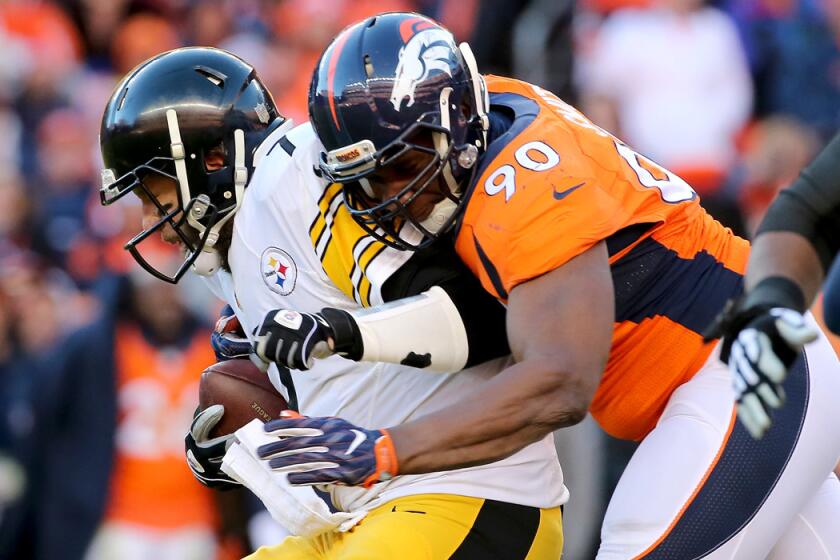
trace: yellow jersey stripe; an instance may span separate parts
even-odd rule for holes
[[[342,193],[340,184],[334,183],[327,186],[318,202],[318,212],[311,224],[309,230],[310,239],[320,260],[324,270],[333,282],[341,291],[361,305],[369,307],[372,286],[367,274],[369,268],[374,259],[387,247],[369,235],[365,230],[355,222],[340,197]]]

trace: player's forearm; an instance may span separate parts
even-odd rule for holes
[[[748,270],[745,280],[747,291],[753,290],[762,280],[776,276],[781,276],[789,279],[799,285],[807,308],[818,293],[823,280],[823,269],[818,254],[809,240],[797,233],[784,231],[774,231],[760,234],[752,246]]]
[[[767,212],[759,227],[759,241],[765,235],[772,232],[786,232],[797,234],[806,240],[818,257],[823,275],[840,250],[840,233],[836,226],[840,216],[840,134],[837,134],[832,140],[802,172],[790,187],[782,191]],[[777,247],[777,257],[782,258],[792,257],[796,255],[782,253],[782,247]]]
[[[400,474],[413,474],[459,468],[492,462],[508,456],[559,428],[577,423],[584,417],[591,397],[591,385],[575,383],[574,376],[558,371],[549,360],[531,360],[514,365],[483,385],[468,399],[416,420],[389,429],[397,452]]]

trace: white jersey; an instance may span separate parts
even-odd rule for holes
[[[257,166],[235,220],[233,236],[228,256],[232,274],[221,272],[209,279],[213,291],[231,305],[249,337],[267,312],[280,307],[315,313],[328,306],[347,310],[382,303],[381,288],[386,279],[408,260],[412,253],[388,248],[365,234],[343,207],[340,188],[318,178],[313,169],[322,148],[309,123],[290,130],[287,124],[269,136],[256,153]],[[506,357],[455,373],[439,374],[399,365],[379,363],[358,363],[335,356],[317,362],[311,370],[291,374],[301,414],[312,416],[339,416],[369,429],[383,428],[411,420],[469,396],[478,384],[498,373],[510,362]],[[344,511],[372,508],[394,498],[415,494],[444,493],[477,497],[543,508],[560,506],[569,498],[551,435],[501,461],[482,466],[437,473],[400,476],[367,489],[332,485],[327,487],[335,507]],[[268,372],[273,384],[281,393],[289,395],[274,364]]]

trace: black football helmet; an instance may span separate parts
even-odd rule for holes
[[[157,207],[161,218],[154,226],[144,229],[124,246],[142,267],[155,276],[175,284],[192,265],[198,273],[209,274],[218,269],[220,258],[214,249],[221,228],[239,208],[253,167],[253,153],[265,137],[283,122],[269,93],[257,76],[254,68],[230,53],[214,48],[181,48],[161,54],[139,65],[118,84],[107,105],[101,122],[100,143],[104,166],[100,193],[102,205],[110,204],[136,189],[142,189]],[[167,274],[149,262],[138,248],[139,244],[168,223],[185,245],[185,259],[174,274]],[[178,208],[165,208],[143,182],[151,174],[160,174],[175,181],[179,200]],[[207,169],[204,157],[211,152],[223,154],[224,162],[220,168]]]
[[[427,245],[453,227],[462,203],[464,186],[475,173],[477,158],[486,146],[488,96],[484,80],[478,73],[473,55],[466,43],[457,46],[451,33],[429,18],[413,13],[385,13],[370,18],[349,27],[339,34],[324,52],[315,70],[309,92],[309,112],[311,121],[326,150],[319,164],[321,173],[330,180],[344,184],[344,200],[355,220],[373,236],[397,249],[417,249]],[[374,200],[368,177],[388,166],[400,166],[400,158],[411,152],[425,154],[426,165],[394,196],[381,200]],[[429,217],[420,222],[412,217],[409,208],[418,195],[436,184],[440,185],[446,198],[437,204]],[[417,231],[401,227],[410,222]]]

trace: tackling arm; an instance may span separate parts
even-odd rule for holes
[[[384,284],[382,294],[387,305],[349,312],[359,328],[352,337],[362,346],[362,361],[389,362],[428,368],[435,371],[457,371],[510,353],[505,327],[505,309],[497,300],[483,289],[478,279],[471,273],[448,244],[442,249],[432,246],[417,253]]]
[[[493,461],[506,457],[558,428],[574,424],[584,417],[598,384],[609,354],[614,316],[614,296],[606,248],[602,242],[554,271],[520,285],[511,291],[508,308],[508,335],[517,363],[482,385],[468,399],[414,421],[389,429],[397,453],[400,475],[459,468]]]
[[[449,470],[501,460],[558,428],[574,424],[584,417],[608,358],[614,317],[614,296],[605,243],[600,243],[561,267],[515,287],[510,293],[508,311],[508,333],[517,363],[481,385],[466,399],[419,419],[388,429],[368,430],[338,418],[283,418],[267,423],[264,428],[278,439],[259,448],[259,454],[275,469],[290,471],[287,478],[293,485],[330,483],[366,486],[399,475]]]

